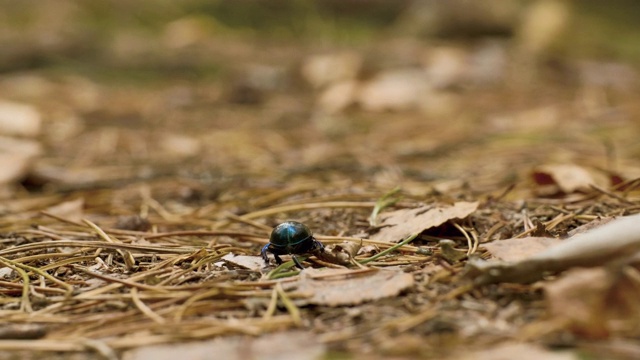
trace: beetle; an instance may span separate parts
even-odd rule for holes
[[[310,229],[305,224],[295,221],[286,221],[276,226],[271,233],[269,243],[264,246],[261,251],[261,255],[267,264],[269,263],[267,252],[272,253],[278,265],[282,264],[282,260],[279,255],[290,254],[296,266],[301,269],[305,269],[295,255],[314,253],[324,250],[324,245],[315,239]]]

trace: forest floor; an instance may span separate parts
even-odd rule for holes
[[[617,228],[620,219],[640,213],[640,106],[637,101],[638,79],[633,67],[620,62],[555,58],[522,65],[508,41],[429,41],[388,35],[371,44],[352,46],[283,41],[236,33],[212,37],[197,17],[172,22],[159,34],[121,32],[92,60],[73,61],[75,54],[95,50],[91,35],[71,34],[69,42],[10,48],[0,80],[0,147],[5,174],[0,211],[0,359],[177,358],[279,358],[296,359],[389,358],[494,359],[528,355],[535,359],[630,358],[640,357],[637,299],[640,280],[635,254],[640,238],[619,245],[606,235],[625,240],[638,226]],[[298,271],[285,255],[286,267],[265,264],[260,255],[273,227],[287,219],[305,223],[327,252],[304,257],[305,270]],[[579,250],[526,267],[531,255],[583,237],[614,244],[596,249],[601,257]],[[588,230],[603,224],[605,232]]]

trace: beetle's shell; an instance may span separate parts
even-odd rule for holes
[[[301,254],[312,250],[315,246],[316,241],[313,237],[310,229],[305,225],[299,222],[293,221],[286,221],[276,226],[271,233],[270,239],[269,250],[275,254]]]

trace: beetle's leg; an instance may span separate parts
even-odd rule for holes
[[[304,269],[304,266],[303,266],[295,255],[292,255],[292,259],[294,262],[296,266],[297,267],[301,269]]]
[[[283,263],[282,259],[278,255],[274,253],[275,254],[273,254],[276,261],[277,265],[281,265]]]
[[[269,251],[269,244],[267,244],[262,248],[261,253],[261,255],[264,260],[268,266],[269,263],[269,260],[267,254],[268,249]]]
[[[323,244],[319,241],[314,238],[313,240],[314,246],[313,244],[312,252],[323,252],[325,248]]]

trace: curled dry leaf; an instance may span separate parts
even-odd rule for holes
[[[342,265],[349,265],[351,261],[358,253],[362,245],[361,243],[353,242],[343,242],[338,244],[327,246],[323,252],[318,252],[316,255],[318,258],[325,261]]]
[[[311,304],[315,305],[338,306],[353,305],[398,295],[402,291],[414,285],[414,279],[412,275],[400,271],[380,270],[376,271],[364,270],[324,269],[320,270],[314,269],[306,269],[299,280],[286,285],[286,289],[294,289],[307,297],[298,301],[300,305]]]
[[[376,254],[380,251],[378,247],[374,245],[365,245],[360,248],[357,255],[360,255],[366,257],[370,257]]]
[[[472,259],[467,263],[466,276],[471,279],[477,284],[484,284],[502,282],[511,282],[526,283],[535,281],[540,279],[546,274],[558,273],[574,267],[589,267],[601,265],[615,260],[628,258],[640,250],[640,214],[637,214],[616,219],[602,226],[587,232],[578,234],[558,244],[527,258],[517,262],[497,261],[485,261],[478,259]]]
[[[425,230],[441,225],[447,221],[453,219],[461,219],[465,218],[476,210],[478,206],[478,202],[457,202],[452,205],[439,205],[425,206],[413,209],[403,209],[381,215],[382,219],[380,223],[382,227],[379,232],[371,236],[372,239],[392,242],[396,242],[401,240],[412,234],[419,233]]]

